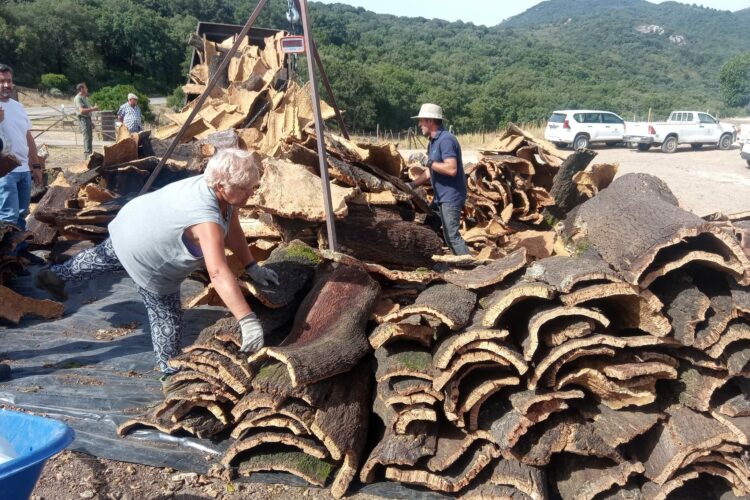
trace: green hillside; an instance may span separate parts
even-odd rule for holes
[[[403,129],[414,123],[409,118],[424,100],[443,104],[452,124],[460,131],[494,129],[509,121],[532,121],[546,118],[553,109],[580,107],[608,108],[629,118],[646,115],[650,107],[658,117],[675,108],[707,109],[725,116],[744,112],[726,107],[720,95],[718,75],[722,66],[730,57],[750,49],[750,36],[746,35],[750,10],[733,13],[669,2],[656,5],[640,0],[548,0],[492,28],[465,23],[381,15],[342,4],[311,4],[314,32],[337,97],[350,125],[358,129]],[[132,83],[147,93],[167,92],[184,81],[187,51],[183,41],[198,20],[243,23],[256,2],[243,0],[19,0],[0,3],[0,54],[17,67],[17,81],[31,86],[45,73],[65,73],[72,82],[85,79],[95,87],[115,83]],[[284,16],[286,2],[273,0],[259,22],[259,26],[289,28]]]

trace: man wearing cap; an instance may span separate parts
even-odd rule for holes
[[[418,119],[422,133],[429,138],[428,153],[424,163],[427,170],[411,183],[411,187],[418,187],[431,180],[434,196],[432,207],[439,217],[445,241],[454,255],[466,255],[470,253],[459,231],[461,214],[467,195],[466,182],[462,160],[461,148],[455,136],[443,128],[443,109],[438,105],[427,103],[422,105],[419,114],[411,118]]]
[[[137,103],[138,101],[138,96],[133,93],[128,93],[127,102],[121,105],[117,114],[117,121],[124,125],[130,133],[135,133],[143,131],[141,111]]]

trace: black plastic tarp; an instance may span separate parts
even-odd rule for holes
[[[147,314],[133,283],[124,273],[117,273],[67,285],[69,296],[64,317],[53,322],[26,318],[17,326],[9,324],[0,325],[0,358],[12,366],[12,380],[0,383],[0,404],[14,406],[63,421],[75,429],[77,437],[69,449],[108,459],[164,467],[204,474],[217,462],[230,444],[228,439],[217,441],[172,436],[153,430],[136,430],[123,439],[116,434],[116,428],[125,421],[160,403],[163,399],[159,372],[154,371],[155,360],[149,335]],[[196,339],[200,331],[228,314],[223,308],[201,307],[185,311],[184,345],[188,345]],[[434,493],[406,488],[398,484],[385,482],[365,486],[353,484],[351,490],[394,498],[445,498]],[[307,484],[296,477],[281,473],[253,474],[252,481],[298,485]],[[44,293],[34,289],[31,277],[21,277],[6,284],[23,295],[47,299]],[[200,291],[203,285],[187,280],[182,287],[183,300]]]

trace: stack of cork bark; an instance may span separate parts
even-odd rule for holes
[[[260,471],[283,471],[298,475],[314,485],[330,486],[335,496],[342,496],[356,476],[365,451],[371,401],[369,347],[366,334],[367,321],[380,294],[380,286],[361,268],[341,265],[335,268],[323,263],[313,250],[299,241],[275,250],[265,265],[277,271],[284,284],[283,288],[253,288],[251,301],[272,345],[248,357],[239,351],[239,329],[236,321],[226,319],[203,331],[198,340],[169,364],[182,370],[171,377],[165,388],[166,401],[146,415],[125,423],[118,432],[124,434],[137,425],[147,425],[169,433],[187,432],[198,437],[228,436],[233,442],[222,459],[222,465],[235,468],[241,476]],[[282,343],[273,342],[274,332],[281,332]]]
[[[236,322],[218,323],[174,363],[182,369],[164,404],[176,400],[214,423],[210,436],[234,440],[221,463],[242,475],[262,470],[288,471],[342,496],[356,472],[363,483],[387,480],[446,493],[493,498],[727,498],[750,494],[750,259],[743,249],[744,225],[722,216],[709,221],[682,210],[663,182],[647,174],[626,175],[568,214],[560,229],[575,255],[550,257],[529,263],[526,248],[518,248],[501,258],[467,263],[443,273],[428,271],[395,271],[342,254],[318,254],[298,242],[282,256],[274,254],[267,264],[281,271],[292,256],[309,256],[310,283],[289,286],[304,298],[281,344],[247,357],[239,354]],[[179,408],[162,428],[170,433],[180,428],[199,435],[190,419],[196,415]],[[158,425],[156,414],[127,424],[124,432],[135,424]],[[220,419],[210,408],[216,395],[222,395]],[[268,322],[268,297],[258,313]],[[257,300],[264,292],[256,289],[247,294]]]
[[[547,258],[519,267],[512,254],[489,265],[454,272],[462,279],[428,288],[410,305],[382,318],[370,337],[377,359],[375,412],[382,422],[383,436],[361,469],[361,481],[368,482],[382,477],[445,492],[498,498],[668,498],[686,483],[701,486],[697,498],[718,498],[727,488],[737,496],[749,495],[750,382],[747,377],[750,354],[749,263],[735,234],[739,229],[729,222],[708,222],[679,208],[675,198],[661,181],[648,175],[627,175],[571,213],[565,221],[564,235],[582,255]],[[490,285],[492,275],[504,281]]]

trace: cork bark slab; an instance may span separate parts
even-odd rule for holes
[[[628,174],[617,179],[605,190],[572,211],[566,220],[564,231],[567,238],[576,241],[585,241],[631,284],[639,284],[644,273],[656,259],[661,250],[688,242],[681,246],[690,248],[692,238],[699,247],[693,250],[703,250],[705,244],[697,236],[722,249],[722,254],[737,260],[746,270],[749,261],[734,236],[724,229],[711,224],[679,207],[677,200],[663,181],[649,174]]]
[[[438,473],[446,470],[454,464],[477,442],[491,442],[491,438],[488,433],[481,431],[469,433],[451,426],[441,426],[437,439],[436,449],[434,453],[426,463],[427,469],[431,472]]]
[[[435,285],[428,288],[418,296],[414,304],[406,307],[384,318],[384,322],[397,322],[411,315],[420,314],[432,317],[440,321],[453,331],[458,330],[468,324],[476,303],[476,294],[472,292],[451,284]]]
[[[389,323],[379,324],[372,332],[369,337],[369,343],[373,349],[377,349],[391,342],[404,340],[418,343],[428,348],[432,345],[433,339],[436,333],[437,329],[430,326],[417,325],[406,323]]]
[[[704,352],[715,359],[720,358],[730,345],[738,342],[749,341],[750,339],[750,325],[743,321],[730,323],[725,331],[717,342]]]
[[[471,290],[480,289],[495,285],[502,283],[508,276],[524,267],[526,263],[526,250],[523,248],[516,250],[504,257],[485,265],[479,265],[471,270],[453,270],[448,272],[443,275],[443,279],[449,283]]]
[[[385,434],[369,455],[360,472],[360,480],[365,483],[369,483],[373,481],[379,469],[389,466],[402,466],[406,467],[413,466],[421,459],[434,456],[437,448],[437,434],[430,424],[422,423],[413,427],[413,433],[401,435],[395,433],[391,426],[387,426]]]
[[[662,312],[663,304],[656,295],[648,290],[638,291],[637,287],[626,283],[612,283],[587,286],[569,294],[560,296],[560,300],[567,306],[584,306],[597,309],[604,313],[612,323],[612,328],[618,331],[632,329],[637,329],[659,337],[665,337],[673,330],[668,319]]]
[[[546,284],[534,282],[519,282],[505,289],[497,290],[487,297],[483,299],[480,303],[485,312],[482,321],[482,325],[487,328],[495,328],[502,316],[512,307],[524,301],[536,299],[545,300],[551,300],[556,294],[553,288]]]
[[[434,397],[437,401],[441,401],[443,399],[443,395],[439,392],[433,389],[431,381],[407,377],[395,377],[388,380],[388,387],[383,389],[399,396],[407,396],[415,394],[426,394]],[[381,386],[379,383],[378,389],[380,392]]]
[[[655,388],[656,378],[651,377],[647,384],[629,387],[624,383],[607,377],[598,370],[591,368],[581,368],[561,378],[555,386],[558,390],[572,385],[581,387],[592,393],[610,408],[618,409],[630,406],[643,406],[656,401],[656,392]]]
[[[615,337],[610,335],[597,334],[586,338],[571,340],[550,350],[544,358],[537,364],[533,374],[529,379],[528,384],[530,389],[536,388],[542,381],[549,382],[545,377],[546,372],[556,366],[555,374],[562,365],[557,364],[561,362],[568,362],[576,358],[575,351],[583,350],[609,348],[622,349],[627,347],[638,348],[661,345],[672,345],[670,339],[662,339],[652,336]]]
[[[738,316],[735,308],[731,294],[721,294],[710,297],[710,306],[706,321],[696,329],[695,338],[692,346],[698,349],[704,351],[717,342],[726,329],[730,321]]]
[[[681,390],[678,396],[679,402],[690,408],[700,411],[707,412],[711,410],[711,399],[715,392],[729,381],[729,374],[725,371],[715,371],[700,367],[684,364],[680,369],[679,378],[679,386]]]
[[[626,462],[616,465],[612,465],[605,460],[584,457],[572,456],[562,461],[562,467],[556,470],[556,486],[563,500],[575,499],[586,500],[593,500],[597,495],[606,491],[615,486],[624,486],[632,475],[644,472],[643,465],[637,462]]]
[[[226,466],[230,466],[241,454],[243,457],[252,456],[254,448],[258,448],[267,444],[280,444],[290,448],[295,448],[299,451],[307,455],[320,459],[330,458],[324,446],[313,438],[303,436],[299,436],[292,433],[268,430],[245,435],[242,439],[235,441],[229,448],[221,459],[221,463]]]
[[[744,394],[740,394],[731,398],[728,400],[718,408],[719,412],[730,417],[750,417],[750,397]]]
[[[183,400],[189,400],[221,403],[231,408],[236,401],[233,401],[228,397],[217,387],[210,383],[191,381],[191,382],[179,384],[173,384],[164,390],[165,395],[164,402]]]
[[[378,263],[382,265],[411,268],[425,268],[433,266],[432,256],[441,252],[444,242],[437,233],[427,226],[414,221],[404,219],[397,207],[369,206],[349,204],[349,214],[344,218],[336,221],[337,236],[341,251],[362,260]]]
[[[637,437],[646,433],[666,416],[656,411],[636,410],[614,410],[601,403],[594,407],[586,408],[581,413],[588,419],[581,426],[584,430],[589,430],[594,434],[605,440],[613,447],[628,443]]]
[[[416,345],[403,343],[394,343],[382,347],[375,352],[377,362],[376,381],[381,382],[396,377],[406,377],[422,379],[432,382],[432,356],[429,351]]]
[[[547,477],[544,469],[527,465],[520,462],[512,458],[502,458],[496,462],[488,482],[493,485],[504,486],[509,486],[527,498],[534,500],[544,500],[548,498]]]
[[[263,262],[263,266],[277,273],[280,285],[274,285],[262,286],[245,277],[242,283],[247,291],[264,305],[270,308],[281,308],[293,303],[298,294],[307,289],[318,265],[321,260],[314,250],[302,242],[294,240],[284,247],[278,247],[272,251],[268,259]]]
[[[599,459],[606,459],[606,463],[621,464],[627,462],[621,453],[611,443],[610,438],[601,436],[593,432],[593,428],[589,427],[581,416],[572,412],[556,414],[548,420],[530,430],[509,453],[526,464],[537,466],[549,465],[556,453],[564,452],[584,457],[593,457]],[[562,455],[560,460],[568,460],[567,455]],[[557,469],[557,465],[550,465],[551,469]]]
[[[273,429],[284,429],[298,436],[313,436],[311,430],[294,418],[289,416],[279,414],[270,409],[260,409],[246,413],[242,420],[237,423],[232,431],[231,436],[236,439],[243,439],[248,433],[260,430]]]
[[[728,428],[733,434],[731,441],[746,446],[750,445],[750,417],[731,417],[715,411],[710,413],[714,418]]]
[[[233,363],[238,368],[243,371],[247,377],[252,377],[253,374],[247,362],[246,355],[242,354],[237,346],[232,342],[222,341],[214,337],[204,339],[199,336],[195,343],[183,349],[185,353],[205,351],[210,351],[214,352]]]
[[[228,385],[221,379],[212,375],[186,368],[170,376],[164,387],[165,395],[175,390],[182,388],[189,388],[194,385],[200,387],[204,384],[210,385],[215,394],[219,394],[222,397],[235,404],[240,401],[241,397]]]
[[[283,400],[290,398],[300,399],[309,405],[315,407],[319,406],[326,398],[331,388],[330,380],[326,379],[316,383],[297,387],[292,383],[287,366],[278,361],[268,360],[259,366],[258,371],[252,381],[252,390],[268,394]]]
[[[750,376],[750,342],[746,341],[742,341],[737,343],[732,344],[725,350],[723,358],[729,373],[731,377],[739,376],[746,377]]]
[[[50,300],[41,300],[23,296],[0,284],[0,317],[18,325],[22,317],[30,315],[37,316],[47,319],[57,319],[63,316],[64,308],[64,304]]]
[[[540,339],[544,346],[551,348],[561,345],[567,341],[588,336],[594,333],[596,329],[596,323],[591,320],[583,320],[576,318],[563,318],[554,325],[544,330],[540,335]]]
[[[380,292],[380,286],[364,271],[355,267],[340,266],[327,277],[320,281],[306,297],[299,309],[291,332],[280,346],[264,348],[250,358],[251,364],[256,365],[267,359],[276,359],[286,365],[293,386],[298,387],[316,382],[350,370],[371,350],[365,332],[365,326],[376,303]]]
[[[446,337],[435,346],[432,365],[435,370],[446,370],[454,360],[457,354],[469,350],[483,349],[491,351],[505,357],[517,369],[519,374],[527,372],[528,366],[514,346],[504,340],[508,337],[508,331],[491,329],[466,330],[468,331]]]
[[[261,409],[268,409],[277,410],[281,405],[285,404],[289,401],[272,395],[258,391],[250,391],[242,397],[240,401],[236,403],[232,410],[233,416],[237,422],[248,412]]]
[[[322,460],[301,452],[283,450],[285,451],[271,451],[263,452],[253,455],[239,466],[239,474],[243,476],[250,476],[253,472],[272,471],[287,472],[303,479],[313,485],[321,487],[325,486],[336,468],[336,464],[329,460]]]
[[[140,417],[126,421],[117,430],[119,435],[124,436],[134,428],[140,426],[151,427],[168,434],[174,434],[180,431],[184,431],[202,439],[212,438],[226,429],[226,424],[222,423],[210,412],[204,408],[194,408],[194,405],[187,409],[192,403],[188,401],[174,401],[167,403],[163,403],[148,413]],[[175,421],[176,415],[181,415],[179,421]]]
[[[725,259],[722,255],[713,252],[698,250],[684,250],[682,254],[652,270],[647,270],[647,273],[641,278],[640,285],[643,288],[647,288],[658,279],[665,276],[674,271],[691,264],[696,264],[719,271],[731,276],[739,281],[743,280],[746,268],[736,259],[731,258]]]
[[[495,443],[504,451],[512,448],[529,429],[548,418],[554,413],[568,409],[567,401],[584,398],[584,393],[579,390],[566,391],[552,392],[522,391],[513,394],[506,400],[500,400],[494,399],[488,402],[480,413],[478,421],[479,429],[487,429],[492,436]]]
[[[322,254],[326,259],[346,265],[360,267],[372,274],[376,274],[392,282],[397,283],[416,285],[426,285],[435,282],[441,278],[440,274],[425,268],[419,268],[413,271],[405,270],[390,269],[380,264],[362,261],[349,255],[328,250],[323,250]]]
[[[213,377],[223,380],[238,396],[246,393],[250,386],[251,379],[240,367],[224,356],[214,351],[196,349],[189,352],[185,352],[170,360],[169,363],[170,367],[179,369],[188,368],[198,372],[205,373]]]
[[[398,415],[395,419],[394,426],[396,433],[401,434],[412,434],[415,426],[420,424],[437,422],[438,418],[438,414],[437,409],[430,405],[418,403],[406,406],[398,410]]]
[[[452,467],[438,474],[418,469],[405,469],[393,466],[385,468],[385,478],[405,483],[422,486],[437,491],[449,493],[456,493],[462,490],[486,468],[494,458],[499,457],[499,452],[494,444],[490,443],[475,444],[464,456],[464,459],[457,463]]]
[[[570,293],[573,289],[601,282],[616,283],[623,282],[623,278],[602,259],[594,256],[571,257],[559,256],[554,256],[536,261],[529,265],[524,276],[528,281],[538,281],[548,284],[560,293]]]
[[[514,351],[509,349],[494,342],[484,341],[476,341],[461,349],[449,365],[443,370],[433,370],[433,388],[440,391],[451,382],[464,375],[466,371],[477,365],[492,366],[506,369],[509,375],[515,374],[514,363],[518,364],[519,360]]]
[[[321,222],[325,220],[325,215],[321,202],[323,198],[320,178],[315,175],[302,166],[286,161],[270,159],[265,164],[259,188],[247,204],[260,208],[265,212],[289,218],[306,220],[312,222]],[[331,190],[333,211],[336,217],[343,217],[348,213],[346,200],[354,196],[355,190],[332,185]]]
[[[524,360],[531,361],[539,345],[540,330],[547,327],[553,328],[558,319],[566,319],[570,318],[585,319],[589,319],[599,324],[602,330],[606,330],[610,323],[609,319],[605,315],[598,311],[593,309],[573,306],[574,307],[549,305],[545,307],[535,309],[532,314],[529,320],[528,327],[522,331],[520,340],[523,348]]]
[[[685,346],[691,346],[695,340],[696,329],[705,319],[711,304],[710,298],[705,294],[689,279],[677,279],[673,280],[665,298],[666,306],[665,313],[670,320],[673,328],[673,337]]]
[[[660,425],[658,432],[650,434],[648,441],[642,449],[642,460],[645,470],[644,475],[655,483],[662,485],[672,478],[679,468],[683,466],[687,457],[695,452],[708,451],[720,445],[723,441],[734,439],[734,434],[729,429],[718,421],[712,418],[685,407],[668,409],[669,419],[666,423]]]

